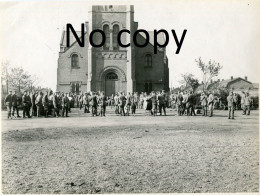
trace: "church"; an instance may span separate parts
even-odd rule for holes
[[[57,75],[57,90],[63,92],[70,92],[77,93],[95,91],[104,91],[107,96],[120,92],[147,92],[163,90],[169,91],[169,76],[168,59],[166,55],[166,48],[158,48],[157,54],[154,54],[153,39],[153,31],[148,31],[150,38],[147,47],[138,47],[133,44],[132,35],[138,28],[138,22],[134,21],[134,5],[98,5],[92,7],[88,14],[88,21],[85,25],[85,47],[80,47],[73,34],[70,32],[69,47],[67,47],[66,41],[66,31],[62,32],[58,62]],[[101,47],[92,47],[89,41],[89,33],[96,29],[101,29],[105,34],[105,44]],[[119,47],[117,40],[118,32],[125,28],[132,33],[123,33],[121,37],[121,42],[125,45],[130,43],[130,47]],[[136,40],[140,45],[146,42],[145,34],[139,33]],[[96,33],[92,40],[98,44],[101,39],[101,34]],[[161,32],[158,36],[158,43],[164,43],[164,37]],[[81,37],[81,31],[76,31],[78,37]]]

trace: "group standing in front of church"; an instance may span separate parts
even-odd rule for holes
[[[166,114],[166,109],[169,105],[169,97],[163,90],[158,92],[152,91],[149,95],[145,92],[140,94],[136,93],[129,93],[126,95],[123,91],[107,97],[104,92],[93,92],[87,93],[87,92],[77,95],[70,93],[63,93],[50,91],[45,93],[41,92],[29,92],[25,91],[21,101],[23,113],[23,118],[39,117],[42,116],[47,117],[51,116],[56,117],[67,117],[74,105],[84,110],[84,113],[91,113],[92,116],[106,116],[106,107],[110,106],[115,108],[115,114],[123,116],[136,115],[136,108],[147,110],[154,116]],[[179,116],[186,114],[188,116],[196,116],[195,109],[197,103],[196,96],[190,91],[184,91],[170,97],[171,101],[176,105],[177,112]],[[15,117],[20,118],[19,111],[19,99],[15,90],[12,94],[11,90],[5,99],[5,103],[8,113],[8,119]],[[207,94],[203,92],[200,97],[200,103],[203,112],[203,116],[207,116],[212,117],[216,98],[213,92]],[[234,113],[238,100],[236,95],[231,91],[227,97],[228,115],[228,119],[234,119]],[[250,115],[250,106],[252,102],[248,92],[243,92],[241,98],[241,107],[243,111],[243,115]]]

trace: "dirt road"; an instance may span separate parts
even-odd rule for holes
[[[237,112],[236,120],[227,120],[226,111],[216,111],[213,118],[199,116],[193,117],[182,116],[178,117],[174,111],[168,111],[169,116],[154,117],[142,114],[126,117],[114,116],[110,109],[106,117],[84,117],[84,113],[73,112],[69,118],[53,118],[2,120],[2,176],[3,193],[123,193],[190,192],[259,192],[259,136],[258,111],[253,111],[250,116],[243,116]]]

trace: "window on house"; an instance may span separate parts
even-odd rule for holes
[[[152,67],[152,56],[149,54],[148,53],[145,57],[145,67]]]
[[[77,96],[80,92],[80,83],[76,82],[72,83],[71,84],[71,91],[73,94],[77,94]]]
[[[110,42],[110,35],[109,24],[108,26],[107,24],[103,26],[103,31],[105,34],[106,40],[103,48],[105,49],[103,50],[109,50]]]
[[[74,68],[79,68],[79,58],[77,54],[73,54],[71,58],[71,67]]]
[[[117,36],[119,32],[119,24],[118,26],[117,24],[113,26],[113,48],[114,50],[118,50],[119,47],[118,46]]]
[[[144,90],[147,94],[151,93],[152,89],[152,83],[148,82],[150,83],[145,83],[145,90]]]

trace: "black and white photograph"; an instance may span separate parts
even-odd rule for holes
[[[221,1],[186,0],[94,1],[86,0],[26,1],[0,0],[0,46],[1,82],[1,194],[85,194],[206,193],[236,193],[259,194],[259,86],[260,64],[260,0],[231,0]]]

